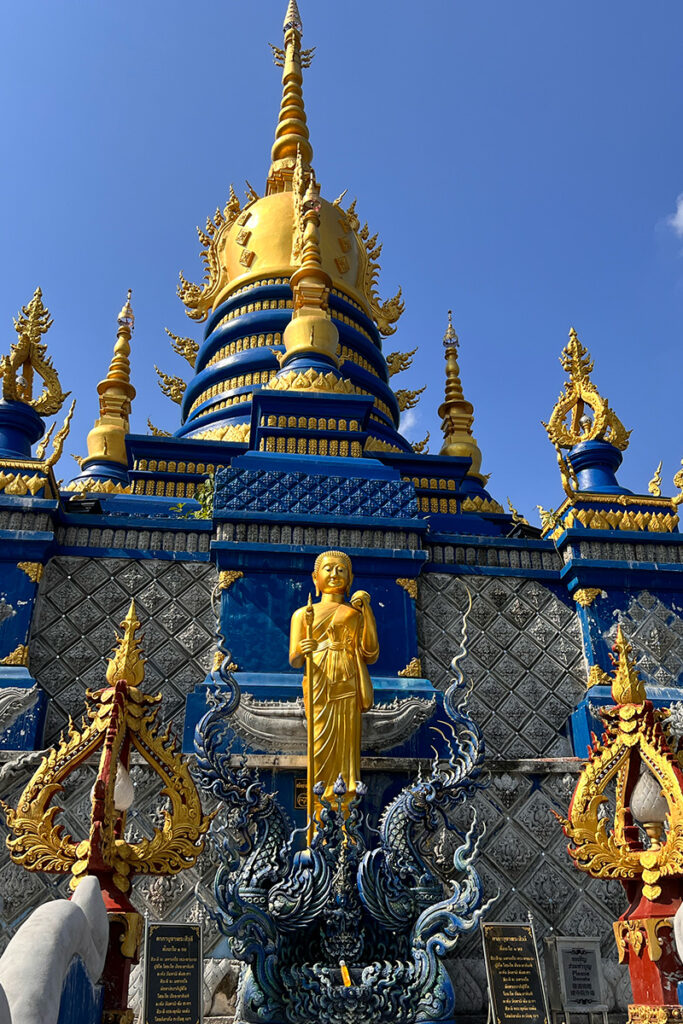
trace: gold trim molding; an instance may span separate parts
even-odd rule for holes
[[[220,571],[218,581],[218,590],[227,590],[239,579],[244,577],[244,572],[240,570],[234,570],[224,570]]]
[[[9,666],[19,666],[28,667],[29,657],[29,649],[27,644],[19,644],[14,650],[4,657],[0,659],[0,665]]]
[[[574,592],[573,597],[576,603],[585,608],[590,607],[602,592],[601,588],[580,588]]]
[[[25,573],[33,583],[38,583],[42,578],[44,570],[44,565],[39,562],[23,561],[17,563],[17,567]]]
[[[411,598],[415,601],[417,600],[418,590],[417,579],[413,578],[397,578],[395,582],[407,592]]]
[[[661,958],[662,950],[662,939],[657,936],[663,927],[673,930],[673,917],[655,917],[651,918],[619,920],[613,924],[615,938],[620,963],[628,962],[629,948],[638,956],[645,946],[651,961],[656,962]]]
[[[397,673],[398,677],[405,678],[422,678],[422,668],[420,659],[415,656],[408,664],[408,665]]]

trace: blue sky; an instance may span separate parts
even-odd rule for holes
[[[465,395],[475,404],[475,430],[494,497],[511,501],[537,523],[536,505],[556,506],[562,497],[555,456],[539,420],[547,419],[564,379],[558,357],[572,323],[595,359],[595,380],[633,435],[619,479],[641,493],[662,458],[666,493],[683,454],[680,408],[683,312],[683,203],[673,221],[683,184],[683,7],[678,0],[558,3],[385,0],[300,0],[305,45],[318,47],[304,86],[318,177],[329,199],[346,188],[383,243],[381,291],[386,297],[402,284],[407,311],[385,350],[419,348],[413,368],[393,380],[395,387],[427,387],[406,435],[417,441],[430,429],[432,452],[439,449],[443,372],[442,341],[448,307],[454,309]],[[146,432],[146,418],[169,430],[178,425],[178,408],[160,393],[152,364],[181,375],[189,368],[171,350],[163,328],[201,338],[175,294],[178,270],[201,279],[195,226],[226,199],[231,180],[241,192],[245,178],[263,189],[280,95],[279,76],[266,43],[280,43],[285,0],[238,2],[26,0],[3,7],[0,72],[4,150],[0,171],[3,235],[0,247],[0,350],[14,338],[10,320],[39,283],[55,321],[48,343],[64,387],[79,397],[68,452],[85,453],[85,436],[97,412],[96,386],[111,358],[117,312],[130,286],[137,320],[132,361],[137,395],[131,427]],[[77,466],[65,456],[57,474],[70,479]]]

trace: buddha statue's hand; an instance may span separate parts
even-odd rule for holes
[[[310,655],[318,649],[318,641],[312,638],[303,638],[299,643],[300,650],[304,656]]]
[[[370,607],[371,598],[369,593],[362,590],[358,590],[351,596],[350,603],[357,610],[362,613]]]

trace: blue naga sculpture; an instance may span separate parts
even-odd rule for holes
[[[204,907],[229,941],[233,956],[244,964],[238,995],[236,1024],[309,1024],[314,1021],[354,1024],[453,1024],[455,995],[441,959],[452,951],[461,932],[473,930],[485,909],[481,882],[472,865],[482,833],[474,816],[466,834],[454,828],[453,810],[480,788],[485,748],[480,730],[465,712],[466,689],[458,662],[464,654],[464,646],[451,665],[455,676],[443,700],[453,737],[444,735],[444,757],[435,756],[430,775],[407,785],[382,813],[378,831],[368,827],[361,810],[364,788],[361,784],[345,815],[343,779],[335,784],[336,807],[324,798],[322,785],[316,792],[323,806],[310,847],[305,849],[305,829],[294,830],[275,793],[266,790],[256,770],[247,766],[245,757],[232,757],[226,738],[231,716],[240,702],[240,689],[230,671],[228,651],[214,677],[211,706],[196,728],[197,782],[226,805],[224,828],[212,828],[212,838],[221,862],[215,878],[215,907]],[[447,831],[453,834],[457,848],[447,869],[436,847]],[[370,849],[368,834],[376,837]]]

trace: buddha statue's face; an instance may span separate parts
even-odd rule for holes
[[[351,580],[348,568],[344,561],[334,557],[330,557],[323,560],[313,578],[314,582],[321,593],[328,593],[343,594],[349,589]]]

